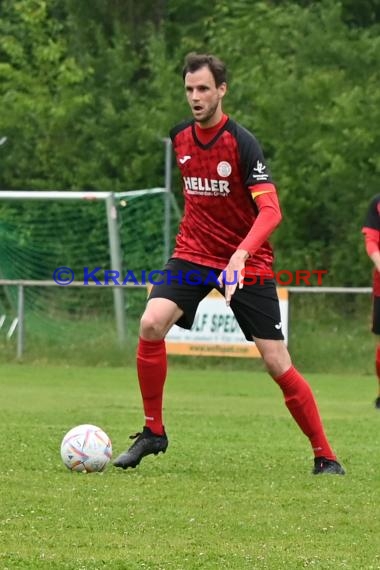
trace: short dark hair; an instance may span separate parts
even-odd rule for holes
[[[214,78],[216,86],[219,87],[223,83],[227,81],[227,76],[226,67],[223,61],[216,57],[210,54],[199,54],[192,52],[186,56],[182,73],[183,81],[188,72],[192,73],[206,66],[211,72]]]

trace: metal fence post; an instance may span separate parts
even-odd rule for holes
[[[114,195],[110,194],[106,199],[107,220],[109,236],[110,254],[112,267],[111,269],[119,272],[119,276],[122,277],[122,270],[121,255],[119,233],[117,218],[117,211],[115,203]],[[118,338],[120,346],[123,346],[126,337],[125,332],[125,316],[124,293],[124,286],[115,286],[113,289],[115,314]]]
[[[24,306],[25,302],[24,293],[24,286],[20,284],[18,287],[18,312],[17,335],[17,360],[21,360],[24,352]]]
[[[163,263],[165,264],[169,258],[171,245],[171,237],[170,233],[171,225],[171,196],[172,164],[172,144],[170,138],[164,138],[165,148],[165,184],[164,205],[164,256]]]

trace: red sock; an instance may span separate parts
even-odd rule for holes
[[[375,366],[376,370],[377,377],[378,383],[378,394],[380,397],[380,343],[376,348]]]
[[[326,437],[316,402],[311,389],[308,383],[293,365],[292,367],[279,377],[274,378],[281,388],[285,398],[285,403],[293,417],[305,435],[309,438],[315,457],[322,456],[335,461],[336,457],[330,446]]]
[[[163,393],[167,370],[167,360],[165,340],[152,341],[143,339],[140,336],[137,349],[137,369],[145,416],[145,425],[150,428],[153,432],[160,435],[164,433],[162,417],[162,407]]]
[[[377,377],[380,383],[380,345],[378,345],[376,349],[376,354],[375,361]]]

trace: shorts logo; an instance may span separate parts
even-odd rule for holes
[[[229,162],[225,161],[221,161],[217,166],[217,172],[219,176],[224,177],[228,177],[231,173],[232,172],[232,168]]]

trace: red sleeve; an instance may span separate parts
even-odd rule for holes
[[[248,251],[250,255],[254,254],[257,249],[268,239],[271,234],[281,221],[282,217],[275,185],[267,183],[250,187],[251,192],[259,211],[258,215],[251,229],[238,248]]]
[[[367,227],[363,227],[362,232],[365,236],[365,245],[368,256],[370,256],[375,252],[379,251],[380,235],[380,231]]]

